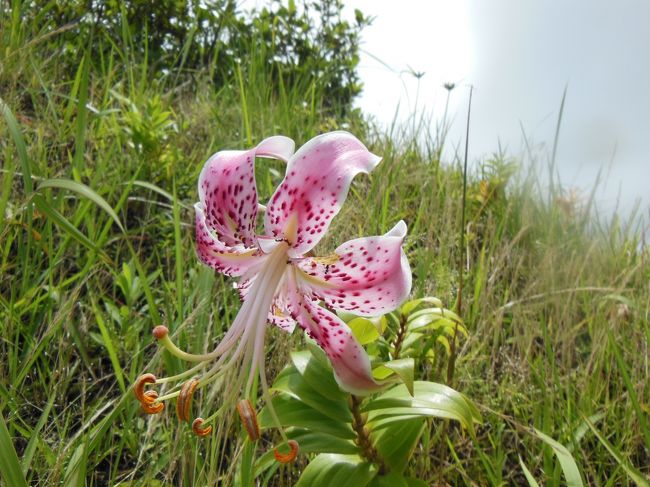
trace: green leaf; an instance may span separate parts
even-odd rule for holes
[[[372,442],[392,472],[393,471],[400,473],[405,469],[421,435],[425,424],[424,417],[410,417],[408,418],[393,422],[388,426],[377,430],[373,429],[371,435]]]
[[[359,452],[359,447],[354,444],[351,440],[342,439],[328,434],[298,428],[294,428],[287,433],[288,437],[298,442],[301,453],[327,453],[350,454],[355,454]]]
[[[113,219],[123,233],[125,230],[118,216],[110,205],[106,201],[106,200],[89,187],[84,184],[72,180],[64,179],[47,179],[39,185],[38,190],[40,193],[43,189],[52,188],[65,189],[76,193],[90,200],[102,209]]]
[[[354,439],[355,435],[350,424],[337,420],[328,417],[322,413],[308,406],[297,399],[283,394],[272,398],[272,403],[279,420],[282,426],[293,426],[323,433],[345,439]],[[275,426],[267,406],[263,408],[258,417],[259,424],[263,428],[273,427]]]
[[[322,413],[332,419],[340,421],[352,422],[352,416],[346,401],[342,399],[334,400],[328,398],[320,394],[317,389],[311,386],[304,378],[295,367],[286,367],[278,376],[275,381],[272,388],[290,395],[304,403],[308,406]]]
[[[526,466],[521,457],[520,455],[519,458],[519,462],[521,466],[525,476],[528,482],[530,487],[539,487],[539,485],[535,479],[532,474]]]
[[[24,476],[8,430],[2,414],[0,414],[0,473],[5,482],[5,485],[15,487],[27,487],[27,483]]]
[[[414,359],[410,358],[404,358],[383,363],[382,365],[373,370],[373,375],[379,379],[385,379],[393,373],[397,375],[405,385],[411,396],[414,395],[413,385],[414,381],[414,365],[415,367]]]
[[[442,319],[448,320],[455,324],[462,325],[463,322],[461,318],[452,311],[441,308],[427,308],[414,313],[408,318],[407,322],[409,329],[416,329],[435,322]]]
[[[573,457],[566,447],[547,435],[537,429],[533,429],[536,436],[552,448],[559,461],[567,483],[567,487],[583,487],[582,479],[576,463]]]
[[[295,367],[309,385],[320,394],[330,400],[347,402],[348,394],[342,391],[334,378],[333,371],[324,353],[317,345],[308,344],[309,350],[300,351],[291,353],[291,358]]]
[[[377,423],[381,421],[383,427],[396,419],[400,420],[410,416],[428,416],[452,419],[459,421],[464,427],[473,432],[473,423],[482,421],[480,413],[472,401],[461,393],[445,385],[431,382],[414,381],[414,396],[411,397],[405,385],[399,385],[382,394],[364,405],[363,410],[369,412],[369,423]]]
[[[309,464],[302,474],[295,487],[363,487],[369,484],[369,483],[377,473],[377,467],[372,464],[362,460],[356,455],[324,454],[320,454],[313,460]]]
[[[392,471],[385,475],[379,475],[375,476],[370,483],[368,487],[409,487],[409,485],[405,477],[404,477],[398,473]]]
[[[358,317],[347,323],[351,330],[354,336],[361,345],[365,345],[374,342],[380,337],[380,333],[376,326],[368,318]]]
[[[437,298],[433,297],[426,297],[422,298],[409,301],[403,304],[400,309],[401,314],[407,316],[412,312],[420,305],[426,303],[431,304],[435,307],[442,308],[442,301]]]

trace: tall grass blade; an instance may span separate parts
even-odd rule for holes
[[[535,435],[545,443],[552,449],[559,461],[568,487],[583,487],[583,481],[577,465],[572,455],[566,447],[552,438],[537,429],[533,429]]]
[[[25,191],[27,195],[31,194],[33,190],[33,186],[30,160],[28,156],[25,141],[16,119],[11,111],[2,98],[0,98],[0,109],[7,124],[10,133],[13,139],[21,165]]]
[[[50,398],[40,417],[38,422],[34,429],[32,430],[29,442],[23,455],[22,464],[23,472],[26,476],[29,469],[40,438],[39,433],[47,421],[52,407],[57,396],[53,394]]]
[[[523,461],[523,460],[520,455],[518,458],[519,460],[520,465],[528,482],[530,487],[539,487],[539,485]]]
[[[106,258],[105,254],[85,235],[80,231],[68,220],[59,212],[54,208],[39,194],[34,194],[33,200],[39,210],[72,238],[89,249],[94,251]]]
[[[630,464],[616,448],[603,436],[589,419],[585,417],[583,418],[585,422],[600,442],[608,451],[633,481],[640,487],[650,487],[650,483],[644,475]]]
[[[7,486],[14,487],[28,487],[9,433],[2,414],[0,414],[0,473]]]
[[[67,179],[47,179],[39,184],[38,191],[48,188],[53,188],[66,189],[74,192],[88,199],[94,203],[107,213],[115,222],[122,232],[126,232],[118,216],[111,206],[106,200],[85,184]]]

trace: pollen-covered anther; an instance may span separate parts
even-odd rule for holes
[[[249,399],[244,399],[239,401],[236,407],[242,423],[248,434],[250,441],[257,441],[260,437],[260,431],[256,413]]]
[[[286,464],[292,461],[297,457],[298,451],[298,443],[294,440],[288,440],[287,443],[290,448],[289,452],[285,454],[280,453],[277,447],[274,450],[274,455],[276,460],[280,463]]]
[[[192,379],[182,385],[176,404],[176,411],[179,421],[189,421],[193,395],[195,390],[199,383],[198,379]]]
[[[144,392],[144,396],[147,400],[152,402],[142,402],[141,406],[144,412],[148,414],[157,414],[161,412],[164,408],[164,403],[160,402],[155,402],[158,397],[158,392],[152,390]]]
[[[162,339],[163,338],[168,335],[168,329],[166,326],[162,325],[158,325],[153,329],[152,333],[154,337],[158,340]]]
[[[146,384],[152,384],[156,382],[156,377],[150,373],[139,376],[135,383],[133,391],[137,399],[144,405],[149,405],[153,404],[158,396],[156,392],[155,397],[151,394],[146,393],[148,392],[154,392],[156,391],[149,391],[145,392],[145,388]]]
[[[202,429],[202,424],[205,423],[203,419],[199,417],[194,420],[192,424],[192,429],[195,434],[200,437],[204,437],[208,435],[212,432],[212,426],[210,425]]]

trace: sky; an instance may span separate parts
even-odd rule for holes
[[[380,124],[389,126],[399,109],[397,120],[404,123],[416,111],[430,115],[433,124],[442,119],[447,93],[442,84],[452,82],[457,86],[451,93],[448,113],[452,124],[446,157],[452,160],[454,147],[463,147],[469,87],[473,87],[472,111],[470,125],[470,161],[476,162],[488,158],[500,149],[520,161],[527,160],[523,133],[540,165],[545,165],[549,162],[563,91],[567,89],[556,158],[557,170],[564,187],[576,189],[587,198],[600,171],[603,180],[595,196],[603,212],[629,214],[637,202],[646,218],[650,209],[650,40],[650,0],[345,0],[344,16],[353,20],[355,7],[376,19],[362,33],[362,52],[358,71],[365,88],[356,104]],[[247,0],[245,4],[263,4],[263,0]],[[413,72],[424,73],[418,81]]]
[[[627,215],[640,200],[640,211],[647,215],[650,202],[650,1],[557,0],[531,1],[513,0],[346,0],[347,16],[356,8],[376,19],[364,32],[359,72],[365,89],[356,104],[386,126],[393,120],[398,104],[400,108],[398,119],[404,121],[417,109],[432,114],[435,121],[442,118],[447,92],[442,85],[448,81],[458,84],[451,94],[449,113],[453,119],[451,141],[457,145],[464,140],[469,85],[474,86],[470,126],[470,158],[475,161],[488,157],[501,147],[511,156],[521,159],[525,149],[523,134],[534,145],[536,157],[544,164],[549,161],[563,92],[567,91],[559,137],[556,161],[562,183],[588,197],[598,173],[602,171],[602,183],[596,197],[603,212],[619,211]],[[418,80],[411,72],[424,73],[418,84]]]

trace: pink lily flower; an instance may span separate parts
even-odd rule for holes
[[[297,323],[316,341],[329,357],[341,388],[355,394],[366,394],[379,386],[372,376],[369,358],[348,327],[337,315],[319,305],[320,300],[330,308],[341,309],[363,316],[376,316],[392,311],[409,295],[411,287],[411,271],[401,244],[406,236],[406,225],[402,220],[385,235],[351,240],[338,247],[332,255],[318,259],[308,254],[320,241],[345,200],[352,180],[356,174],[373,170],[382,159],[370,152],[357,138],[346,132],[339,131],[324,134],[311,139],[294,154],[294,141],[282,136],[269,137],[249,151],[219,151],[206,162],[199,179],[200,202],[196,204],[196,236],[198,255],[204,263],[227,275],[241,277],[238,284],[243,300],[243,305],[228,334],[241,337],[253,350],[253,366],[263,370],[263,347],[267,320],[290,333]],[[268,203],[264,217],[265,235],[255,235],[258,204],[254,173],[255,156],[280,159],[287,162],[286,175]]]
[[[239,278],[237,285],[243,301],[240,311],[217,347],[211,353],[191,354],[181,351],[171,340],[164,326],[155,327],[154,335],[173,355],[199,365],[176,376],[157,379],[150,373],[139,378],[133,391],[147,413],[154,414],[162,410],[164,400],[176,397],[178,419],[189,421],[192,396],[195,390],[217,379],[239,363],[241,372],[230,386],[231,394],[238,394],[248,371],[246,397],[250,397],[257,370],[268,405],[268,389],[264,369],[264,342],[268,321],[290,333],[297,324],[320,345],[330,359],[340,388],[362,396],[382,386],[373,378],[369,357],[354,337],[349,327],[330,308],[344,310],[363,316],[376,316],[392,311],[409,295],[411,287],[411,272],[402,244],[406,234],[406,224],[401,220],[386,235],[353,239],[339,246],[332,255],[318,258],[310,255],[339,211],[355,175],[372,171],[381,160],[350,133],[339,131],[316,136],[294,153],[294,141],[284,136],[269,137],[250,150],[217,152],[205,164],[199,178],[199,202],[195,204],[197,252],[201,261],[224,274]],[[275,158],[287,162],[286,175],[265,208],[259,205],[254,172],[255,157]],[[162,384],[191,377],[209,363],[213,366],[199,378],[188,381],[178,390],[159,397],[154,390],[145,391],[145,384]],[[218,413],[207,419],[197,418],[192,425],[196,433],[203,436],[209,434],[208,424]],[[256,233],[258,208],[264,208],[264,236]],[[241,418],[255,418],[246,400],[238,406]]]

